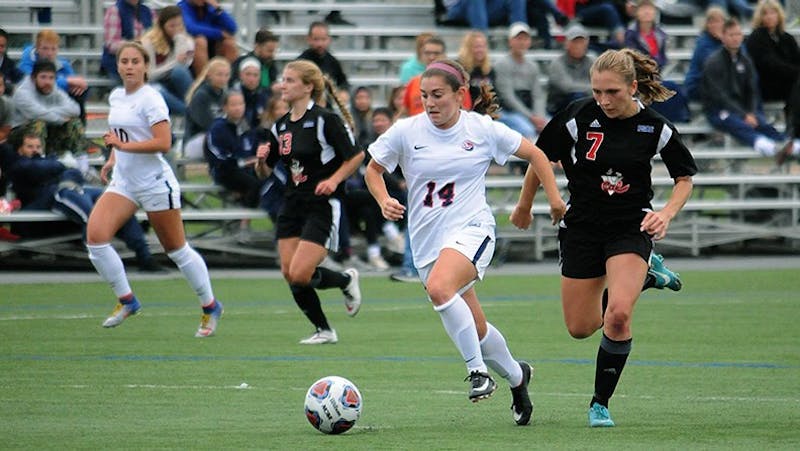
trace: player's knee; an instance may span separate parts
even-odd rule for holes
[[[455,294],[454,290],[435,280],[429,280],[426,289],[429,297],[434,305],[442,305],[448,302]]]
[[[305,272],[288,270],[283,273],[285,279],[290,285],[303,286],[307,286],[310,284],[312,275]]]
[[[584,339],[592,336],[597,329],[598,328],[588,324],[567,324],[567,328],[568,332],[572,338],[579,339]]]
[[[629,311],[620,310],[609,307],[608,311],[606,312],[604,320],[605,320],[604,328],[615,336],[622,335],[626,332],[629,327],[631,315]]]

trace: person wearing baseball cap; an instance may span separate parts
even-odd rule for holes
[[[580,23],[572,22],[565,31],[564,54],[553,60],[549,66],[547,112],[548,114],[553,115],[572,101],[591,94],[591,88],[589,70],[595,58],[588,56],[589,33]]]

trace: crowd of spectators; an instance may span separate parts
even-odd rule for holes
[[[271,126],[289,108],[281,99],[277,54],[281,37],[264,27],[255,33],[251,51],[240,54],[235,37],[238,25],[216,0],[186,0],[158,9],[138,0],[118,0],[105,9],[102,72],[117,82],[115,51],[124,40],[140,40],[150,57],[149,80],[164,97],[172,116],[182,117],[185,127],[179,157],[207,161],[212,181],[224,187],[243,206],[266,209],[274,219],[279,208],[286,179],[286,168],[277,168],[267,180],[258,179],[253,170],[255,150]],[[607,48],[629,47],[651,56],[662,69],[669,65],[668,51],[672,39],[659,22],[661,2],[654,0],[439,0],[442,24],[467,25],[457,59],[470,74],[470,93],[462,106],[469,110],[485,88],[493,90],[502,106],[498,120],[533,140],[551,116],[572,101],[591,94],[589,70],[596,53]],[[762,0],[755,6],[745,0],[686,0],[706,14],[683,80],[666,82],[676,95],[657,110],[675,122],[690,120],[689,99],[702,102],[704,116],[711,126],[776,161],[780,165],[800,152],[797,125],[800,121],[800,53],[796,40],[788,32],[782,4],[776,0]],[[85,104],[90,88],[86,79],[76,74],[68,59],[58,54],[62,39],[52,28],[39,31],[34,42],[26,46],[18,63],[7,56],[8,34],[0,28],[0,147],[9,156],[35,135],[43,150],[38,158],[75,167],[82,178],[77,187],[93,181],[87,157],[93,146],[85,137]],[[338,89],[337,95],[355,120],[354,138],[363,149],[395,121],[422,112],[418,76],[432,62],[446,57],[446,42],[432,30],[416,36],[415,51],[400,67],[398,82],[387,98],[376,101],[370,87],[351,87],[346,71],[333,53],[330,25],[354,25],[335,11],[322,20],[309,24],[306,49],[296,57],[314,62]],[[363,171],[346,181],[351,194],[347,201],[350,231],[363,234],[367,245],[363,265],[386,271],[390,266],[384,257],[402,255],[410,262],[410,251],[401,229],[383,220],[363,181]],[[492,65],[487,29],[494,26],[507,27],[507,52]],[[763,112],[763,102],[784,102],[787,133],[777,132]],[[543,69],[527,55],[534,46],[548,49],[559,45],[564,50]],[[392,174],[390,186],[404,199],[402,174]],[[5,194],[9,169],[6,162],[0,168],[0,195]],[[413,267],[405,264],[395,280],[413,277]],[[752,31],[745,40],[740,23],[752,19]],[[334,257],[340,261],[359,258],[345,246],[345,253]],[[593,37],[586,27],[606,30],[607,36]],[[562,28],[558,40],[550,34],[553,26]]]

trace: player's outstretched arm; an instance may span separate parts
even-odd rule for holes
[[[564,215],[566,211],[566,205],[561,197],[550,162],[544,152],[524,137],[515,155],[526,160],[530,163],[526,173],[517,206],[512,214],[511,220],[514,225],[524,229],[529,227],[532,219],[531,212],[534,197],[539,185],[543,186],[549,202],[553,224],[557,223]]]

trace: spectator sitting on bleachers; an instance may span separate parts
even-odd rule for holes
[[[309,47],[300,54],[297,59],[309,60],[317,65],[324,75],[328,76],[334,83],[337,89],[337,97],[342,100],[342,91],[348,91],[350,87],[347,77],[343,70],[339,61],[330,53],[329,48],[331,41],[329,33],[329,26],[324,22],[312,22],[309,27],[307,37],[307,42]]]
[[[589,38],[588,31],[578,23],[572,23],[565,32],[564,53],[552,61],[548,67],[547,102],[547,114],[554,115],[572,101],[591,95],[590,68],[594,61],[593,57],[588,55],[588,42]]]
[[[527,22],[529,26],[535,28],[538,37],[542,42],[543,49],[551,49],[553,40],[550,31],[550,23],[548,19],[548,15],[552,15],[553,19],[559,26],[564,27],[568,24],[569,18],[554,4],[553,0],[527,0],[526,10],[527,14]]]
[[[0,28],[0,75],[4,78],[6,90],[10,94],[13,90],[13,86],[21,81],[25,74],[17,67],[16,61],[10,58],[7,53],[8,39],[8,34],[4,29]]]
[[[497,91],[502,108],[498,120],[534,142],[538,133],[546,124],[544,95],[539,77],[539,71],[537,63],[526,59],[525,55],[531,44],[530,28],[524,23],[515,23],[510,27],[508,37],[509,54],[505,55],[498,60],[494,68]]]
[[[459,23],[465,23],[469,28],[487,32],[490,26],[506,25],[517,22],[526,22],[527,18],[526,9],[526,0],[443,0],[446,11],[446,20]]]
[[[232,73],[231,86],[237,80],[241,70],[240,64],[247,58],[254,58],[259,61],[260,65],[259,85],[267,90],[269,95],[277,93],[277,87],[278,73],[277,64],[275,57],[278,48],[279,38],[266,28],[260,28],[255,36],[253,51],[241,56],[232,64]]]
[[[709,56],[722,47],[722,34],[723,26],[728,17],[726,12],[722,8],[716,7],[710,7],[705,14],[705,23],[704,28],[696,41],[688,69],[684,78],[684,90],[688,98],[697,100],[701,98],[701,85],[702,81],[703,67]]]
[[[723,27],[722,39],[723,47],[712,54],[704,66],[702,82],[702,90],[704,110],[708,121],[714,128],[729,134],[766,156],[775,156],[777,165],[781,166],[792,152],[791,140],[784,145],[785,135],[777,131],[767,120],[760,108],[760,95],[758,90],[756,70],[750,58],[741,50],[743,38],[741,27],[736,19],[731,18],[726,21]]]
[[[230,64],[224,57],[213,57],[205,68],[196,79],[188,91],[186,100],[187,104],[183,148],[183,156],[189,159],[198,160],[203,158],[203,141],[214,119],[221,116],[222,110],[222,99],[230,78]]]
[[[186,109],[185,98],[189,88],[194,80],[190,68],[194,55],[194,40],[185,32],[181,10],[175,5],[165,7],[159,11],[156,24],[144,34],[141,41],[142,45],[148,53],[150,62],[148,70],[148,82],[157,84],[157,88],[164,98],[171,114],[178,115],[183,115]]]
[[[494,89],[495,76],[488,50],[489,49],[487,36],[482,32],[477,30],[467,31],[463,37],[461,43],[458,53],[457,61],[461,64],[470,76],[468,87],[472,105],[481,97],[481,84],[487,84],[490,88]]]
[[[387,107],[390,111],[392,115],[392,122],[393,122],[405,116],[404,100],[406,87],[404,86],[395,86],[390,91],[387,97]]]
[[[8,162],[8,173],[12,188],[21,203],[21,210],[35,210],[56,211],[62,213],[71,221],[81,226],[85,237],[87,220],[95,203],[103,192],[102,188],[84,185],[84,180],[80,172],[73,168],[69,168],[54,158],[42,156],[42,141],[34,134],[24,134],[15,159]],[[135,254],[140,270],[150,272],[158,272],[165,271],[153,259],[142,228],[135,217],[131,217],[123,226],[117,234]]]
[[[789,95],[800,74],[800,49],[794,37],[785,31],[785,15],[783,9],[777,0],[760,0],[754,14],[751,33],[745,42],[748,54],[752,59],[758,74],[760,92],[763,101],[775,101],[786,102],[786,111],[789,107]]]
[[[105,12],[103,21],[104,37],[104,42],[101,66],[104,73],[116,84],[121,84],[121,79],[117,67],[116,54],[121,44],[126,41],[138,40],[154,23],[155,13],[141,0],[116,0],[115,4],[108,7]]]
[[[78,104],[64,91],[56,87],[56,66],[51,60],[39,59],[33,64],[32,73],[17,87],[12,98],[14,109],[11,137],[12,146],[17,147],[21,142],[22,136],[33,134],[39,137],[48,156],[63,157],[67,151],[77,156],[82,156],[81,170],[85,173],[88,169],[88,161],[85,157],[87,141],[84,135],[84,127],[79,117],[80,109]]]
[[[431,32],[422,32],[416,36],[415,43],[416,53],[408,58],[401,66],[399,73],[399,80],[402,85],[405,85],[413,77],[420,74],[424,71],[425,67],[423,63],[423,57],[422,52],[425,41],[430,38],[436,36]]]
[[[271,92],[268,88],[264,88],[260,83],[262,74],[260,62],[255,57],[249,57],[240,63],[239,68],[238,80],[233,86],[243,93],[245,102],[245,119],[251,129],[262,127],[263,118]]]
[[[180,0],[177,5],[182,9],[184,23],[188,34],[194,38],[195,44],[195,53],[192,65],[193,73],[198,77],[213,56],[221,56],[231,63],[239,56],[235,36],[237,25],[233,17],[221,8],[217,0]]]
[[[215,183],[236,194],[239,202],[248,208],[256,208],[261,205],[262,189],[267,181],[271,181],[272,176],[263,180],[256,176],[254,169],[256,158],[256,148],[267,141],[266,132],[263,128],[251,128],[246,119],[244,95],[239,89],[232,88],[224,94],[223,103],[224,117],[215,118],[207,135],[204,148],[205,157],[209,166],[209,171]],[[277,206],[273,205],[268,211],[273,220],[277,217]],[[279,183],[272,188],[280,189],[279,197],[282,197],[282,185]]]
[[[78,116],[85,125],[85,104],[88,91],[88,81],[83,77],[76,74],[68,59],[58,55],[61,37],[52,29],[42,29],[36,36],[35,45],[29,45],[24,48],[19,67],[24,74],[30,75],[36,62],[41,59],[51,60],[56,67],[56,83],[59,89],[67,93],[79,106]]]
[[[351,106],[350,111],[354,122],[355,128],[353,132],[355,136],[358,148],[364,148],[375,139],[375,133],[372,128],[372,96],[371,91],[366,87],[362,86],[355,89],[351,101]]]
[[[420,88],[421,74],[412,78],[406,86],[403,95],[403,109],[399,116],[413,116],[424,111]],[[426,41],[423,47],[423,62],[426,66],[435,61],[446,58],[446,48],[445,43],[440,37],[432,37]],[[469,111],[472,107],[471,96],[464,96],[463,107]]]
[[[792,153],[796,157],[800,156],[800,79],[799,77],[794,86],[787,103],[790,107],[787,116],[787,126],[790,126],[792,131],[793,145]]]

